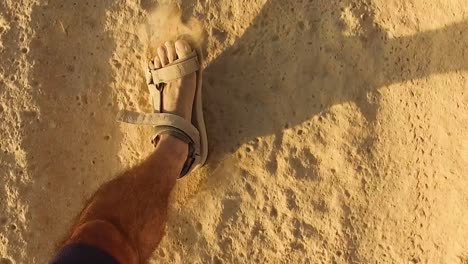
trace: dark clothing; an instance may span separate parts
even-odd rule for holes
[[[51,262],[50,264],[119,264],[113,257],[106,252],[102,250],[95,247],[83,244],[72,244],[62,248]]]

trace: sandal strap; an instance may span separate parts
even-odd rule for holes
[[[187,75],[195,72],[200,69],[200,65],[198,59],[197,54],[195,51],[188,56],[182,59],[175,60],[174,62],[162,68],[156,70],[150,69],[151,76],[153,84],[157,85],[163,83],[167,83],[174,80],[179,79]]]
[[[157,129],[166,127],[176,129],[184,133],[192,141],[195,146],[196,151],[200,149],[200,135],[198,129],[185,119],[179,116],[173,114],[167,113],[154,113],[146,114],[122,110],[117,115],[117,121],[131,124],[142,125],[148,125],[156,127]]]

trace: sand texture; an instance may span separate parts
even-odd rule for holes
[[[86,201],[100,185],[146,157],[152,149],[150,142],[151,128],[123,125],[114,121],[118,109],[148,111],[150,107],[142,69],[158,41],[189,33],[205,52],[204,103],[211,152],[207,166],[179,182],[173,194],[166,235],[150,263],[454,263],[468,264],[468,0],[180,0],[181,14],[149,0],[114,1],[110,0],[0,0],[0,264],[46,263]]]

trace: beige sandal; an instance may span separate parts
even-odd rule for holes
[[[202,53],[195,51],[186,58],[176,60],[162,68],[154,70],[152,66],[153,62],[151,60],[147,74],[147,82],[154,108],[154,113],[150,114],[136,113],[123,110],[118,113],[117,120],[121,122],[140,125],[150,125],[155,127],[156,132],[152,139],[152,143],[156,146],[159,140],[159,135],[168,134],[174,136],[189,144],[189,153],[181,173],[181,178],[190,172],[204,165],[208,155],[208,146],[206,129],[203,115],[202,102]],[[167,82],[169,82],[180,78],[197,71],[197,84],[192,113],[192,123],[179,116],[168,113],[162,113],[162,102],[163,90]]]

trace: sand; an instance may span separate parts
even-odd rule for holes
[[[162,39],[191,31],[205,52],[204,101],[211,153],[207,167],[179,181],[172,198],[167,234],[149,263],[468,263],[468,5],[466,0],[307,0],[288,1],[272,0],[231,1],[221,0],[181,0],[182,18],[148,0],[134,1],[91,0],[85,1],[35,0],[1,0],[0,8],[0,263],[46,263],[86,201],[101,184],[111,179],[119,172],[141,161],[153,149],[149,143],[152,128],[121,125],[113,120],[119,108],[146,111],[150,108],[142,68],[155,43],[147,39]],[[152,32],[146,31],[148,24],[153,25]]]

